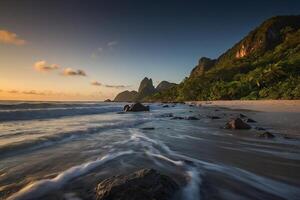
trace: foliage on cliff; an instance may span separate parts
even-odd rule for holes
[[[260,26],[250,33],[242,40],[218,58],[213,66],[209,66],[206,71],[199,61],[198,67],[201,72],[196,75],[192,74],[176,87],[166,91],[155,94],[147,98],[149,100],[173,101],[194,100],[217,100],[224,99],[228,100],[235,99],[300,99],[300,16],[281,16],[274,17],[266,21]],[[193,71],[198,71],[194,67]]]

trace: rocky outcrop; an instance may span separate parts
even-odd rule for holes
[[[225,128],[230,129],[249,129],[252,127],[246,123],[241,119],[240,118],[236,118],[231,120],[225,125]]]
[[[127,91],[124,91],[120,93],[115,97],[114,101],[117,102],[134,102],[136,100],[138,93],[135,91],[131,91],[125,90]]]
[[[149,80],[146,76],[141,82],[138,90],[138,94],[137,99],[141,100],[142,99],[147,96],[154,94],[156,91],[153,85],[153,82],[151,78]]]
[[[157,92],[161,92],[172,88],[178,85],[175,83],[171,83],[167,81],[162,81],[157,85],[156,90]]]
[[[171,179],[170,177],[163,175],[152,169],[143,169],[138,171],[131,174],[127,175],[114,176],[103,181],[99,183],[96,189],[96,199],[99,200],[167,200],[171,199],[174,194],[179,188],[176,182]]]
[[[270,139],[275,137],[276,136],[271,133],[267,131],[264,131],[266,132],[256,134],[257,137],[261,138],[265,138]]]
[[[150,110],[149,106],[144,106],[144,105],[140,103],[137,103],[133,104],[129,106],[130,105],[125,105],[123,109],[125,112],[137,112],[148,111]]]
[[[216,61],[216,60],[205,57],[204,57],[200,58],[200,59],[198,63],[199,64],[195,66],[191,72],[190,77],[194,77],[201,76],[207,71],[213,67]]]

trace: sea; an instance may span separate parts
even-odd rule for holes
[[[180,189],[173,197],[177,200],[207,200],[218,199],[230,200],[234,199],[241,200],[300,200],[300,139],[286,138],[271,127],[263,127],[259,121],[251,124],[252,130],[232,130],[224,129],[225,123],[231,118],[241,114],[255,116],[253,111],[197,106],[192,106],[185,104],[168,104],[166,108],[160,103],[149,104],[151,112],[122,112],[125,103],[99,102],[36,102],[0,101],[0,199],[17,200],[53,200],[78,200],[95,199],[95,186],[105,179],[117,175],[124,175],[145,168],[152,168],[174,179],[179,184]],[[271,131],[277,136],[272,139],[257,138],[256,134],[263,129]],[[195,117],[200,120],[187,120],[186,117]],[[184,119],[172,119],[172,116],[183,117]],[[211,119],[216,115],[221,119]]]

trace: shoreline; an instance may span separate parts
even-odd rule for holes
[[[219,100],[215,101],[187,101],[186,103],[190,104],[194,104],[199,106],[210,107],[222,107],[232,109],[239,109],[256,111],[269,112],[283,112],[296,113],[300,113],[300,100]]]

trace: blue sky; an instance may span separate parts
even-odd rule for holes
[[[111,98],[119,92],[126,89],[137,89],[140,80],[146,76],[152,78],[155,84],[163,80],[179,83],[187,76],[202,56],[216,58],[241,39],[249,32],[270,16],[300,14],[300,1],[269,0],[263,1],[185,1],[181,0],[165,1],[152,0],[146,1],[131,0],[91,1],[67,0],[33,1],[1,0],[0,5],[0,30],[4,30],[3,34],[16,34],[19,40],[25,40],[24,44],[5,42],[0,43],[0,99],[14,98],[18,99],[23,98],[28,90],[50,95],[34,95],[28,96],[24,99],[55,99],[90,100]],[[40,61],[44,61],[45,66],[56,65],[60,67],[51,69],[36,70],[35,64]],[[64,70],[68,68],[75,70],[83,70],[87,76],[64,74]],[[19,95],[12,96],[7,92],[13,90],[20,91]],[[90,83],[97,81],[100,85]],[[63,96],[57,98],[56,93]]]

